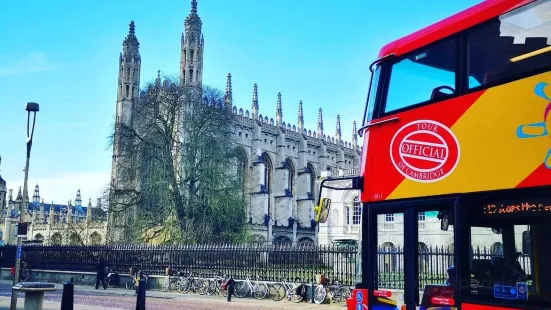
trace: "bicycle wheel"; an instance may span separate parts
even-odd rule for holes
[[[268,287],[266,283],[262,282],[257,282],[257,290],[254,291],[254,297],[260,300],[264,298],[267,295],[268,291]]]
[[[210,279],[209,279],[207,283],[207,287],[206,294],[209,296],[211,296],[215,294],[216,292],[216,282],[214,280]]]
[[[175,286],[175,290],[180,293],[182,293],[183,289],[183,281],[185,280],[181,279],[178,279],[174,286]]]
[[[313,299],[316,304],[320,304],[324,302],[327,296],[327,292],[326,288],[322,285],[320,284],[315,288],[314,293]]]
[[[20,281],[23,282],[29,279],[30,274],[28,269],[24,268],[25,269],[21,269],[20,277]]]
[[[294,302],[294,303],[298,303],[302,301],[303,299],[303,295],[301,294],[297,294],[298,287],[294,287],[290,289],[290,300]],[[300,293],[302,293],[302,288]]]
[[[125,286],[126,289],[130,290],[135,289],[135,281],[132,279],[128,281],[126,281]]]
[[[197,279],[197,292],[201,295],[205,295],[207,291],[208,287],[208,285],[207,280],[203,279]]]
[[[237,284],[235,284],[234,291],[234,296],[241,298],[245,297],[249,292],[250,289],[246,282],[242,281],[244,282],[240,282]]]
[[[106,283],[109,288],[113,288],[116,284],[115,278],[114,277],[111,277],[107,278],[105,282],[106,282]]]
[[[270,293],[270,298],[275,301],[279,301],[282,300],[285,296],[286,295],[285,292],[283,285],[279,283],[275,283],[271,285],[270,284],[269,295]]]
[[[167,292],[171,287],[170,288],[171,281],[170,277],[166,277],[165,280],[162,285],[161,289],[163,292]]]
[[[350,297],[351,293],[349,288],[347,287],[340,287],[336,292],[333,298],[336,303],[343,303],[343,306],[346,306],[346,299],[348,299]]]
[[[187,293],[191,289],[192,285],[191,281],[187,278],[183,280],[182,285],[182,293]]]

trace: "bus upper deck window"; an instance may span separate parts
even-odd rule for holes
[[[502,15],[490,22],[479,27],[468,33],[469,59],[469,88],[481,86],[502,83],[544,72],[549,70],[551,66],[551,0],[539,0]]]
[[[391,68],[388,92],[385,108],[385,113],[389,113],[401,109],[417,104],[429,101],[444,99],[455,93],[456,51],[456,37],[449,37],[410,54],[393,64]]]

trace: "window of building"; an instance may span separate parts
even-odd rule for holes
[[[551,0],[539,0],[502,15],[489,23],[477,28],[468,34],[469,60],[468,68],[469,76],[469,87],[471,88],[510,81],[519,78],[539,73],[551,64],[551,15],[549,11]]]
[[[265,152],[262,156],[264,160],[265,163],[264,168],[264,184],[267,191],[269,194],[271,191],[271,185],[272,175],[271,170],[272,172],[272,166],[271,161],[269,157]]]
[[[418,221],[420,222],[424,222],[426,219],[426,215],[424,211],[422,211],[418,213]]]
[[[346,210],[346,225],[350,225],[350,207],[347,207]]]
[[[387,223],[393,222],[395,221],[394,214],[385,214],[385,222],[389,222]]]
[[[293,188],[295,171],[294,170],[294,166],[291,160],[290,159],[286,159],[287,171],[287,188],[290,194],[293,195]]]
[[[385,108],[385,113],[389,113],[401,109],[417,104],[429,101],[447,98],[455,93],[456,49],[456,37],[451,37],[438,42],[414,53],[407,57],[392,65],[391,69],[389,86]]]
[[[315,170],[312,164],[308,162],[307,167],[307,168],[309,172],[310,178],[309,191],[312,195],[312,197],[316,197],[316,175]]]
[[[360,202],[358,197],[355,197],[353,203],[353,212],[352,219],[353,225],[360,225],[361,223],[361,202]]]

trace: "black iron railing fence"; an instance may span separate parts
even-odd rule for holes
[[[34,245],[24,246],[22,257],[34,269],[94,272],[99,257],[104,257],[108,266],[122,273],[126,273],[132,266],[136,266],[149,275],[163,275],[167,266],[176,269],[192,270],[196,275],[210,276],[220,272],[241,280],[248,274],[266,281],[279,281],[283,275],[290,280],[309,282],[314,281],[317,274],[324,274],[331,279],[337,279],[340,283],[351,286],[355,284],[358,261],[357,248],[353,246],[332,245],[328,246],[317,246],[306,244],[293,246],[286,244],[272,245],[247,244],[245,245],[174,245],[170,246],[150,245],[77,246],[50,246]],[[419,282],[421,289],[427,284],[440,284],[445,282],[447,277],[447,268],[453,264],[453,253],[446,247],[428,247],[420,250],[419,263]],[[379,288],[396,289],[403,289],[403,250],[399,248],[380,247],[377,260]],[[11,267],[15,265],[16,246],[5,246],[0,248],[1,267]],[[487,248],[475,248],[473,252],[473,258],[486,259],[501,253],[491,253]],[[523,255],[519,259],[521,265],[528,274],[531,270],[529,258]]]

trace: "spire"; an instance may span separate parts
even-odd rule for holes
[[[71,201],[69,201],[67,207],[67,213],[66,217],[67,215],[66,221],[67,219],[67,223],[71,223],[72,222],[72,218],[73,208]]]
[[[282,111],[282,107],[281,94],[279,91],[277,95],[276,112],[276,125],[277,127],[281,127],[282,123],[282,117],[283,119]]]
[[[252,117],[254,120],[258,120],[259,107],[258,98],[258,87],[256,83],[253,86],[252,105],[251,109]]]
[[[340,115],[337,115],[337,121],[336,126],[335,139],[339,141],[341,141],[341,128]]]
[[[228,73],[227,78],[226,86],[225,101],[226,105],[230,107],[232,106],[232,99],[233,101],[232,94],[232,86],[231,77],[231,73]]]
[[[318,113],[318,118],[317,129],[318,137],[321,138],[323,137],[323,123],[322,108],[319,108]]]
[[[118,90],[117,101],[126,100],[130,101],[138,96],[141,59],[139,51],[139,43],[137,38],[135,35],[135,26],[134,21],[131,21],[129,27],[129,32],[123,42],[123,48],[119,60],[119,69]],[[122,111],[122,109],[117,109],[117,111]]]
[[[39,204],[40,200],[39,188],[38,183],[35,187],[34,193],[33,196],[33,203],[35,204]]]
[[[87,208],[86,222],[91,222],[92,218],[92,202],[91,198],[89,198],[89,202]]]
[[[157,78],[155,80],[155,85],[156,87],[160,87],[161,85],[161,75],[160,77],[161,70],[158,70],[157,73]]]
[[[135,36],[135,24],[133,20],[132,19],[129,25],[129,36]]]
[[[352,141],[353,149],[355,150],[357,147],[358,138],[357,129],[356,121],[353,121],[352,137]]]
[[[81,206],[82,204],[81,193],[79,188],[77,191],[75,202],[76,207],[77,206]]]
[[[5,193],[6,191],[6,182],[1,176],[0,174],[0,194]],[[0,168],[1,166],[1,155],[0,157]],[[1,196],[0,199],[2,199]],[[1,200],[0,203],[1,205]]]
[[[181,45],[180,68],[180,80],[183,85],[198,87],[202,85],[203,59],[203,52],[204,42],[202,32],[202,22],[197,12],[197,0],[192,0],[190,14],[186,17],[184,25],[184,33],[182,34]]]
[[[298,116],[297,123],[298,130],[299,128],[299,133],[303,134],[302,133],[304,126],[303,108],[303,104],[301,99],[299,102]]]
[[[17,196],[16,201],[22,201],[22,196],[21,187],[19,187],[19,190]]]
[[[135,35],[135,24],[133,20],[132,20],[129,25],[129,30],[128,34],[123,42],[123,57],[125,56],[131,58],[133,58],[137,60],[140,59],[139,50],[139,42],[136,36]]]
[[[55,210],[53,200],[49,208],[49,214],[48,223],[50,224],[54,224],[55,222]]]

